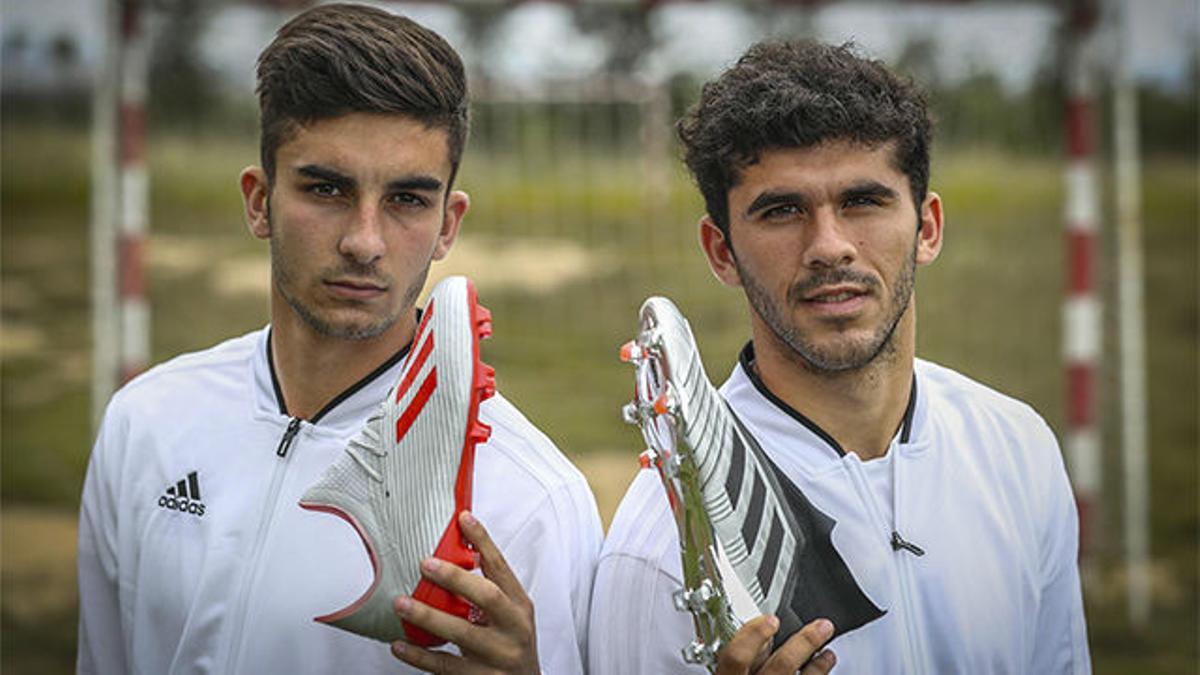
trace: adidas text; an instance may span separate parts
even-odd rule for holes
[[[192,501],[186,498],[178,498],[164,495],[159,498],[158,505],[164,508],[176,510],[202,517],[205,512],[205,505],[201,503]]]

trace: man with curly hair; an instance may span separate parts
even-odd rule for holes
[[[861,590],[884,614],[845,633],[817,614],[802,617],[808,624],[767,653],[780,621],[771,616],[747,622],[717,656],[717,672],[826,673],[837,664],[839,673],[1086,673],[1090,667],[1077,563],[1078,521],[1057,439],[1035,410],[950,370],[916,357],[915,269],[935,261],[943,244],[943,201],[929,186],[931,126],[924,95],[914,84],[846,46],[794,41],[759,43],[705,88],[678,128],[687,163],[706,202],[698,233],[709,265],[721,283],[743,289],[749,309],[751,337],[720,393],[766,455],[775,473],[834,521],[831,539]],[[661,483],[652,471],[642,471],[628,491],[612,524],[597,573],[590,630],[590,667],[597,674],[687,672],[678,650],[692,639],[691,617],[672,606],[672,592],[682,586],[677,533]]]

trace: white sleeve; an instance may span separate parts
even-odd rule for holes
[[[671,597],[673,591],[681,587],[682,583],[643,558],[618,553],[603,557],[597,572],[593,595],[589,647],[589,666],[591,675],[622,675],[639,674],[708,673],[703,667],[686,664],[681,657],[682,648],[693,639],[694,631],[690,614],[675,610]]]
[[[644,470],[638,473],[623,498],[611,525],[596,575],[593,593],[589,645],[589,669],[595,675],[654,675],[678,673],[706,673],[704,668],[685,664],[681,650],[696,637],[691,615],[675,610],[671,594],[683,586],[677,529],[661,481],[654,471]]]
[[[107,414],[89,461],[81,500],[78,541],[78,576],[80,608],[78,640],[77,673],[126,674],[129,670],[126,658],[118,591],[117,536],[117,489],[111,480],[110,453],[118,450],[112,429],[116,426]]]
[[[1036,639],[1031,662],[1025,672],[1036,673],[1068,673],[1075,675],[1091,673],[1091,667],[1078,566],[1079,522],[1074,499],[1057,442],[1049,428],[1043,425],[1039,431],[1045,436],[1044,451],[1050,460],[1042,467],[1050,471],[1046,501],[1046,522],[1041,541],[1041,595],[1034,633]]]
[[[554,675],[583,673],[587,647],[587,621],[589,613],[592,583],[603,538],[603,531],[593,497],[585,481],[581,479],[558,489],[547,498],[547,504],[534,510],[532,516],[501,546],[507,560],[534,604],[538,654],[542,672]]]

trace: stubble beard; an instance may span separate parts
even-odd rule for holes
[[[273,281],[276,289],[300,319],[316,333],[324,337],[352,341],[363,341],[378,337],[394,326],[406,309],[412,307],[424,286],[432,261],[426,261],[425,266],[406,290],[402,300],[395,311],[387,314],[372,322],[362,323],[345,321],[339,322],[322,316],[313,308],[307,305],[291,291],[293,281],[285,253],[281,251],[277,238],[272,236],[269,240]],[[346,260],[337,271],[338,275],[374,278],[380,278],[374,267]],[[268,210],[268,222],[274,230]]]
[[[834,375],[860,371],[870,365],[894,358],[896,354],[894,337],[897,326],[910,304],[915,284],[916,248],[915,243],[893,287],[889,313],[868,339],[856,341],[844,339],[827,346],[819,345],[790,319],[790,313],[776,301],[751,273],[735,260],[745,294],[752,308],[767,326],[777,341],[807,370],[817,374]],[[788,307],[800,303],[807,292],[820,286],[845,282],[862,284],[877,292],[881,285],[876,278],[843,268],[832,268],[816,274],[790,288],[784,301]],[[834,323],[835,329],[843,329],[844,323]]]

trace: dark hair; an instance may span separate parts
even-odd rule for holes
[[[281,27],[270,45],[260,54],[257,64],[257,89],[261,118],[260,158],[269,181],[273,181],[277,149],[295,135],[298,126],[354,112],[394,113],[407,115],[429,126],[447,129],[452,184],[465,146],[469,123],[466,79],[462,62],[455,50],[439,35],[407,18],[372,7],[344,4],[321,5],[299,14]]]
[[[896,141],[894,163],[908,178],[917,209],[924,200],[929,180],[929,152],[932,130],[924,93],[909,79],[898,77],[881,62],[860,57],[852,43],[834,46],[807,40],[766,41],[755,44],[731,67],[703,87],[700,99],[676,125],[685,151],[684,158],[706,202],[707,212],[728,238],[729,234],[728,192],[740,181],[740,170],[757,162],[762,152],[773,149],[813,147],[827,141],[846,140],[871,146]]]

